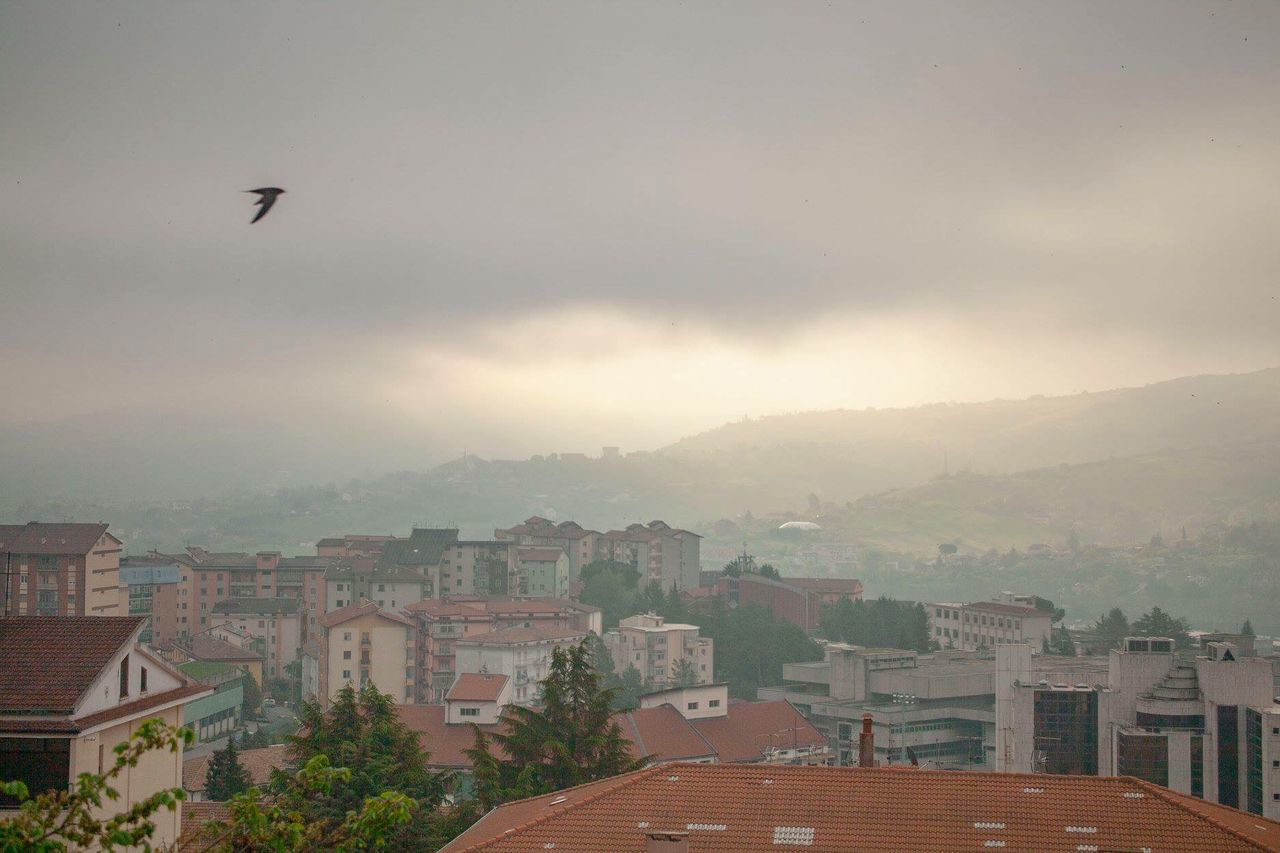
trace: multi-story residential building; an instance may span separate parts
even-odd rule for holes
[[[569,571],[571,584],[578,581],[582,567],[597,559],[597,540],[600,534],[571,521],[556,523],[538,516],[534,516],[511,528],[494,530],[495,539],[527,546],[543,546],[559,548],[564,551],[569,561]]]
[[[412,621],[396,613],[385,611],[371,601],[361,601],[324,614],[319,621],[320,638],[307,645],[303,658],[303,697],[317,699],[322,707],[327,707],[345,685],[352,685],[358,689],[370,682],[397,701],[412,702],[415,696],[416,627]]]
[[[184,725],[183,706],[214,691],[192,682],[138,641],[145,620],[140,617],[33,617],[0,619],[0,649],[6,650],[0,670],[0,778],[24,782],[32,795],[73,788],[80,773],[100,773],[114,766],[116,746],[127,741],[143,720],[158,719],[175,726]],[[181,784],[182,751],[152,750],[112,782],[120,797],[106,806],[113,813],[125,811],[160,791]],[[156,830],[148,840],[155,846],[173,846],[181,833],[181,811],[158,810],[151,818]],[[16,804],[14,799],[0,795],[0,820]]]
[[[552,597],[566,597],[569,592],[569,562],[567,554],[561,549],[549,546],[524,546],[516,549],[517,563],[518,589],[514,593],[521,596]]]
[[[179,634],[178,592],[181,579],[181,570],[177,562],[166,558],[138,557],[126,557],[120,561],[120,581],[126,590],[128,615],[141,615],[147,619],[141,637],[142,642],[155,646],[170,644]]]
[[[617,629],[606,633],[603,639],[612,656],[616,670],[620,673],[633,666],[638,670],[643,683],[656,687],[663,687],[682,682],[682,678],[689,678],[694,683],[705,684],[713,681],[713,640],[699,636],[699,626],[682,623],[666,623],[663,617],[653,614],[641,614],[621,620]]]
[[[118,616],[126,614],[126,603],[119,576],[121,541],[109,532],[107,524],[59,523],[30,522],[24,525],[0,525],[0,569],[4,572],[0,586],[0,616]]]
[[[540,698],[539,682],[548,676],[553,650],[576,645],[586,638],[587,632],[578,629],[541,624],[532,624],[527,627],[520,625],[475,634],[457,639],[455,645],[456,670],[459,676],[466,673],[496,673],[511,676],[513,688],[510,702],[525,706],[533,706]]]
[[[925,605],[929,620],[929,635],[943,647],[970,651],[982,648],[993,649],[998,645],[1014,643],[1029,643],[1039,650],[1051,635],[1051,613],[1026,606],[998,601],[963,603],[935,603]]]
[[[824,608],[831,606],[846,598],[852,601],[861,600],[863,593],[862,581],[854,579],[784,577],[780,579],[774,579],[755,574],[745,574],[738,577],[720,575],[709,592],[732,606],[757,605],[769,610],[776,619],[789,621],[806,631],[815,631],[819,625]]]
[[[1042,775],[998,773],[961,774],[923,769],[803,766],[747,766],[716,763],[666,764],[496,807],[442,849],[442,853],[528,851],[563,849],[621,850],[654,853],[731,850],[737,853],[777,853],[782,850],[845,851],[913,851],[917,853],[951,853],[958,850],[1077,851],[1213,851],[1223,853],[1280,849],[1280,823],[1195,800],[1139,780],[1068,777],[1049,779]]]
[[[1280,768],[1274,745],[1280,732],[1273,732],[1280,709],[1276,701],[1270,660],[1242,654],[1233,643],[1210,642],[1199,654],[1179,654],[1169,638],[1133,637],[1110,653],[1107,676],[1094,682],[1048,673],[1034,677],[1030,645],[1013,645],[997,649],[997,769],[1039,772],[1136,776],[1185,794],[1262,815],[1280,816],[1280,779],[1266,771]]]
[[[457,673],[456,644],[459,639],[473,635],[515,626],[528,627],[535,625],[572,629],[600,634],[602,629],[602,613],[598,608],[560,599],[520,599],[459,596],[440,600],[430,599],[409,606],[404,610],[418,625],[417,676],[418,702],[440,702],[449,690]]]
[[[222,600],[214,604],[211,616],[220,623],[227,624],[262,641],[265,675],[277,678],[285,677],[284,667],[298,660],[302,643],[300,603],[295,597],[271,598],[234,598]]]
[[[607,559],[631,564],[640,572],[642,584],[657,583],[664,589],[692,589],[700,584],[700,536],[690,531],[674,528],[662,521],[656,520],[645,524],[634,523],[623,530],[614,530],[598,535],[596,543],[596,559]]]
[[[595,560],[612,560],[632,565],[640,572],[642,583],[657,582],[664,588],[692,589],[700,584],[700,536],[690,531],[674,528],[659,519],[645,524],[634,523],[623,530],[615,530],[604,533],[586,529],[572,521],[556,523],[535,515],[512,528],[494,530],[497,539],[528,546],[548,546],[562,549],[569,558],[570,585],[578,583],[582,567]]]
[[[333,558],[376,558],[381,555],[386,542],[393,541],[397,537],[390,535],[377,535],[347,534],[341,537],[332,537],[319,540],[316,544],[317,556]]]
[[[263,551],[253,555],[238,553],[213,553],[193,547],[181,554],[167,555],[151,552],[148,556],[161,559],[169,557],[178,563],[182,575],[178,591],[178,633],[190,635],[200,633],[213,625],[216,604],[224,600],[234,598],[278,598],[295,600],[298,604],[299,628],[304,641],[316,636],[315,619],[326,611],[325,573],[337,561],[333,558],[311,557],[283,557],[279,552]]]
[[[328,570],[325,576],[327,608],[330,612],[361,601],[371,601],[380,607],[394,612],[430,597],[432,581],[407,566],[382,565],[370,558],[344,559],[336,566]]]
[[[459,540],[457,528],[414,528],[408,538],[385,543],[377,565],[386,569],[398,568],[415,572],[426,579],[425,597],[440,597],[450,595],[507,595],[515,585],[515,553],[508,542]]]

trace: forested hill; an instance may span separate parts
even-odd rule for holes
[[[1005,475],[955,474],[917,486],[865,497],[844,508],[830,508],[820,519],[829,537],[910,553],[930,553],[939,543],[952,542],[967,551],[1022,548],[1034,543],[1063,544],[1072,534],[1081,541],[1109,545],[1145,542],[1156,534],[1175,539],[1186,529],[1192,536],[1213,525],[1280,519],[1280,442],[1252,442],[1147,454],[1075,465],[1063,465]]]
[[[734,423],[682,440],[660,451],[722,481],[734,481],[755,501],[771,490],[793,493],[805,486],[825,499],[842,500],[924,482],[947,470],[998,474],[1180,449],[1280,440],[1280,368],[1244,374],[1189,377],[1142,387],[1066,396],[964,404],[941,404],[905,409],[818,412],[773,416]]]

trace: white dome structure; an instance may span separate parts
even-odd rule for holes
[[[822,530],[821,526],[816,523],[807,521],[791,521],[781,524],[778,530],[807,531],[817,531]]]

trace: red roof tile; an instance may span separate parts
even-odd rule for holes
[[[828,740],[786,700],[757,702],[733,702],[728,705],[724,716],[689,720],[691,724],[715,749],[721,762],[753,762],[763,760],[768,750],[828,746]]]
[[[521,643],[560,640],[578,641],[585,638],[587,632],[574,629],[534,623],[530,627],[517,626],[459,637],[456,642],[459,645],[473,645],[477,644],[496,645],[512,645]]]
[[[193,660],[223,662],[258,661],[264,660],[263,655],[251,649],[243,648],[208,634],[199,634],[192,637],[176,639],[174,644],[188,654]]]
[[[446,707],[440,704],[430,705],[397,705],[396,710],[399,717],[409,729],[417,733],[424,749],[429,753],[428,764],[434,768],[470,770],[472,764],[463,752],[474,745],[474,734],[470,724],[445,724]],[[481,730],[491,733],[502,731],[502,724],[479,725]]]
[[[622,733],[632,744],[632,754],[637,758],[652,762],[664,762],[715,758],[716,749],[670,704],[664,704],[656,707],[640,709],[615,715],[614,720],[619,723]]]
[[[0,531],[0,551],[21,554],[54,555],[79,555],[89,553],[107,531],[108,525],[104,523],[52,523],[30,522],[25,525],[5,525]],[[112,543],[117,546],[122,543],[112,535]]]
[[[407,625],[414,625],[411,621],[398,614],[383,610],[374,602],[364,600],[327,612],[317,620],[319,624],[327,628],[331,628],[350,620],[371,613],[376,613],[380,616]]]
[[[460,701],[497,701],[509,679],[505,674],[477,673],[462,673],[456,678],[445,699]]]
[[[143,624],[144,617],[21,617],[0,619],[0,649],[6,650],[4,663],[0,668],[0,713],[46,712],[70,714],[85,692],[120,648],[132,640]]]
[[[1191,806],[1159,787],[1128,778],[949,772],[900,768],[849,768],[715,764],[669,764],[498,807],[444,848],[451,853],[466,850],[584,853],[595,851],[645,851],[647,831],[688,832],[689,851],[777,851],[779,847],[802,846],[815,851],[939,851],[1003,849],[1047,851],[1108,850],[1170,850],[1237,851],[1280,850],[1280,824],[1205,802]]]
[[[280,744],[266,747],[244,750],[237,753],[240,762],[248,774],[251,784],[261,786],[269,782],[272,769],[283,768],[289,764],[286,745]],[[182,767],[182,787],[189,792],[204,792],[208,766],[212,758],[212,753],[184,760]]]

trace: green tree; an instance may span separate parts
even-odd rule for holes
[[[1118,648],[1125,637],[1131,634],[1129,623],[1123,611],[1119,607],[1114,607],[1094,624],[1092,630],[1097,636],[1100,650],[1106,650]]]
[[[332,800],[342,797],[342,789],[353,780],[351,769],[331,767],[325,755],[316,755],[295,773],[279,779],[274,792],[267,795],[255,788],[234,797],[229,804],[230,819],[206,825],[200,834],[206,853],[247,853],[251,851],[299,851],[303,850],[362,851],[374,849],[396,849],[397,840],[409,835],[416,808],[414,800],[400,792],[388,790],[367,798],[337,820],[313,821],[308,816],[327,809]]]
[[[622,674],[619,687],[617,687],[614,695],[613,706],[615,711],[634,709],[639,706],[639,697],[646,692],[646,687],[640,672],[633,664],[629,664]]]
[[[608,629],[616,626],[620,620],[643,609],[639,602],[638,588],[640,573],[631,565],[616,561],[595,561],[582,567],[580,574],[583,589],[579,597],[581,602],[602,608],[604,628]]]
[[[713,639],[715,650],[715,679],[729,683],[730,693],[737,698],[755,699],[758,687],[781,682],[783,663],[822,659],[822,649],[799,627],[785,620],[775,620],[771,612],[757,605],[728,608],[718,598],[707,604],[698,617],[701,635]]]
[[[313,798],[304,814],[307,822],[317,824],[322,832],[336,832],[350,813],[359,812],[365,801],[393,791],[404,795],[413,802],[413,820],[396,830],[388,845],[401,849],[428,849],[444,834],[440,827],[452,819],[450,813],[439,809],[452,779],[448,774],[436,774],[427,767],[428,755],[421,746],[417,734],[407,728],[397,714],[392,699],[368,681],[358,693],[350,684],[339,691],[327,712],[313,702],[303,705],[299,734],[286,738],[288,753],[298,769],[309,766],[312,760],[321,755],[330,767],[341,767],[351,775],[328,796]]]
[[[697,684],[699,680],[699,674],[692,661],[687,658],[681,658],[676,664],[673,669],[671,680],[673,686],[691,686]]]
[[[17,812],[0,820],[0,852],[51,853],[57,851],[127,847],[149,849],[155,829],[150,817],[163,808],[175,810],[186,795],[181,788],[164,789],[115,814],[107,814],[106,803],[119,800],[119,791],[114,787],[124,769],[135,766],[145,753],[159,748],[178,753],[195,739],[190,729],[174,727],[154,719],[143,722],[128,740],[114,747],[115,759],[111,768],[102,774],[81,773],[67,790],[43,792],[34,797],[22,781],[0,781],[0,793],[20,802]]]
[[[1240,630],[1241,635],[1249,637],[1254,637],[1255,633],[1250,620],[1247,617],[1242,624]]]
[[[250,786],[250,780],[247,772],[239,760],[236,745],[236,738],[234,734],[228,737],[227,745],[222,750],[215,752],[212,756],[207,769],[205,782],[207,799],[221,802],[229,800],[232,796],[245,792]]]
[[[244,718],[256,718],[261,708],[263,699],[260,689],[255,679],[249,672],[245,671],[242,677],[243,700],[242,705]]]
[[[591,653],[585,641],[574,647],[553,649],[550,673],[541,683],[543,705],[539,710],[512,705],[504,710],[504,731],[487,737],[476,727],[476,741],[468,754],[474,764],[483,768],[477,782],[478,799],[491,804],[540,793],[544,793],[623,773],[639,767],[617,722],[613,721],[613,691],[600,685],[600,677],[591,663]]]
[[[1189,623],[1185,619],[1174,617],[1157,606],[1153,606],[1151,610],[1142,616],[1131,625],[1131,630],[1134,635],[1147,636],[1169,637],[1175,640],[1175,645],[1179,648],[1190,648]]]
[[[759,574],[763,577],[779,580],[781,579],[780,573],[778,571],[771,563],[762,563],[759,568]]]

